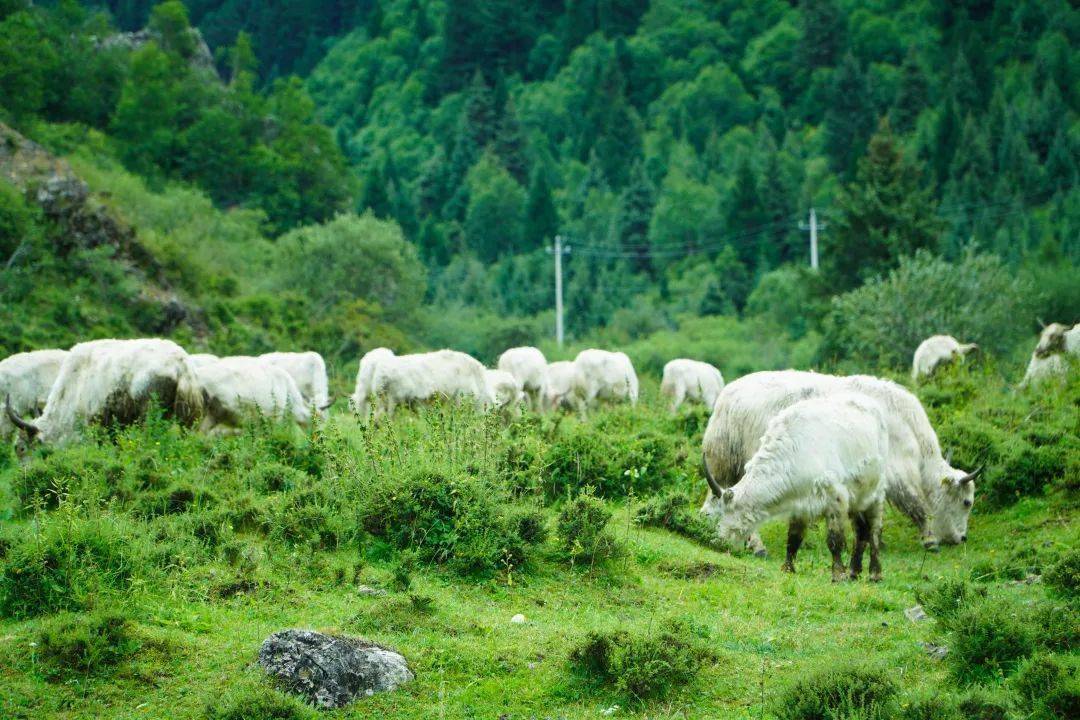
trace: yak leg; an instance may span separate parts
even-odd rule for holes
[[[855,542],[850,561],[850,576],[852,580],[857,580],[862,571],[862,562],[865,549],[871,540],[868,513],[855,513],[850,517],[855,537]]]
[[[840,582],[847,579],[847,570],[844,564],[842,556],[846,541],[844,527],[844,514],[838,513],[830,513],[827,517],[827,544],[832,556],[832,582]]]
[[[798,518],[792,518],[789,523],[786,553],[786,559],[782,566],[782,571],[791,573],[795,573],[794,564],[795,558],[802,543],[807,525],[805,520]]]
[[[870,553],[869,578],[870,582],[879,582],[882,578],[882,570],[880,562],[881,537],[884,511],[883,503],[878,503],[867,513],[868,517]]]

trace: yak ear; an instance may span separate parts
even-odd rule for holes
[[[733,490],[730,488],[726,488],[723,492],[722,498],[725,503],[729,503],[733,500],[734,494]]]
[[[1037,317],[1036,319],[1039,324],[1041,329],[1045,329],[1047,327],[1047,323],[1045,323],[1042,319],[1042,318]]]

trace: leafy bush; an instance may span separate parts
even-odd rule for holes
[[[889,720],[967,720],[966,716],[961,714],[955,699],[947,693],[940,691],[926,691],[901,703],[899,710]]]
[[[1008,674],[1020,661],[1035,652],[1037,638],[1029,620],[1019,607],[1000,598],[988,598],[980,601],[966,604],[948,621],[947,626],[951,632],[950,649],[947,659],[954,674],[965,681],[976,681],[993,678],[1001,674]]]
[[[911,362],[911,354],[921,341],[934,334],[947,333],[968,342],[976,342],[986,351],[1003,355],[1022,338],[1026,328],[1018,319],[1031,316],[1031,291],[998,257],[967,252],[953,264],[923,250],[910,257],[901,258],[899,266],[885,277],[873,280],[857,289],[835,298],[825,325],[824,356],[845,359],[859,358],[859,363],[904,368]]]
[[[314,720],[319,716],[316,711],[299,700],[276,690],[258,687],[229,692],[224,695],[217,694],[205,706],[202,717],[206,720]]]
[[[887,718],[898,690],[891,675],[884,670],[852,666],[844,668],[824,670],[794,684],[782,693],[774,704],[774,712],[779,720],[830,720],[834,718],[858,718],[862,720],[873,720]]]
[[[692,506],[690,498],[683,492],[671,492],[651,497],[636,511],[635,522],[645,526],[663,528],[690,538],[703,544],[711,544],[715,542],[716,535],[714,526]]]
[[[965,579],[945,577],[939,579],[936,583],[920,588],[916,591],[916,598],[930,615],[942,621],[947,622],[953,618],[969,603],[979,597],[985,597],[987,593],[984,588],[973,588]]]
[[[575,671],[594,681],[607,685],[638,700],[643,700],[665,696],[675,689],[692,681],[701,665],[713,658],[711,653],[685,623],[668,620],[658,631],[651,633],[633,633],[625,631],[593,632],[570,653],[570,664]]]
[[[118,663],[135,653],[141,645],[132,635],[130,622],[124,616],[113,613],[98,612],[91,614],[63,615],[49,619],[41,627],[38,641],[40,657],[47,668],[46,674],[51,677],[58,677],[72,672],[91,673]]]
[[[16,537],[0,563],[0,616],[22,618],[63,610],[86,609],[94,596],[103,591],[120,590],[127,586],[140,562],[139,553],[140,546],[120,517],[103,514],[87,519],[67,510],[39,518],[35,527],[27,528]]]
[[[1076,717],[1080,710],[1080,662],[1075,658],[1067,658],[1053,655],[1041,654],[1028,659],[1017,670],[1011,681],[1026,708],[1032,712],[1030,717],[1049,720],[1055,718]]]
[[[966,720],[1006,720],[1009,716],[1009,704],[1002,694],[980,686],[969,689],[959,700],[958,707],[962,717]]]
[[[359,513],[364,529],[402,549],[413,548],[423,560],[447,565],[458,572],[486,574],[507,566],[519,566],[525,562],[531,544],[520,534],[523,528],[512,505],[500,490],[476,477],[430,469],[421,469],[374,486]]]
[[[1059,559],[1047,568],[1043,575],[1043,579],[1046,585],[1063,597],[1074,598],[1080,596],[1080,549],[1070,549],[1063,553]]]
[[[593,495],[591,487],[587,487],[573,499],[564,504],[557,517],[557,534],[561,549],[572,562],[592,563],[603,562],[620,555],[623,549],[618,540],[609,532],[608,527],[612,514],[606,507],[603,501]]]

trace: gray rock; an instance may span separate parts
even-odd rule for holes
[[[920,604],[909,608],[904,610],[905,616],[912,622],[920,622],[928,620],[929,617]]]
[[[948,653],[948,647],[943,645],[939,645],[931,643],[920,643],[927,655],[935,660],[943,660]]]
[[[385,590],[366,585],[359,585],[356,589],[357,594],[366,595],[374,597],[381,597],[388,594]]]
[[[358,697],[393,690],[414,678],[405,658],[395,651],[359,638],[329,635],[309,630],[290,629],[274,633],[265,640],[260,648],[258,658],[260,665],[286,690],[302,695],[311,703],[320,708],[336,708],[344,706]]]

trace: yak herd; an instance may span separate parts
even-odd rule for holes
[[[718,539],[765,554],[757,528],[772,517],[789,520],[784,569],[791,572],[807,526],[824,517],[834,580],[860,576],[864,551],[870,548],[869,579],[879,580],[882,516],[886,500],[912,520],[926,549],[965,542],[978,471],[952,467],[919,400],[902,385],[872,376],[838,376],[793,370],[756,372],[725,385],[719,369],[697,360],[675,359],[665,365],[660,389],[673,412],[686,401],[713,408],[702,444],[702,464],[709,491],[700,512],[714,522]],[[16,354],[0,362],[0,394],[6,405],[0,417],[0,440],[11,443],[20,433],[25,441],[59,445],[77,441],[89,424],[127,424],[137,421],[154,402],[175,419],[209,433],[232,432],[252,416],[309,424],[315,416],[325,417],[331,402],[324,359],[316,352],[274,352],[255,357],[190,354],[171,340],[151,339],[85,341],[68,350],[43,350]],[[548,362],[539,349],[522,346],[504,351],[493,370],[465,353],[449,350],[401,355],[380,347],[362,356],[349,406],[363,421],[379,422],[405,407],[442,399],[473,404],[481,410],[515,414],[524,406],[536,412],[572,411],[583,417],[599,403],[637,403],[640,388],[632,363],[624,353],[593,349],[581,351],[573,361]],[[1044,327],[1021,384],[1028,385],[1068,371],[1067,355],[1080,355],[1080,327],[1055,324]],[[924,341],[914,353],[912,374],[918,380],[978,349],[939,334]],[[854,545],[848,566],[843,563],[847,522],[853,526]]]

